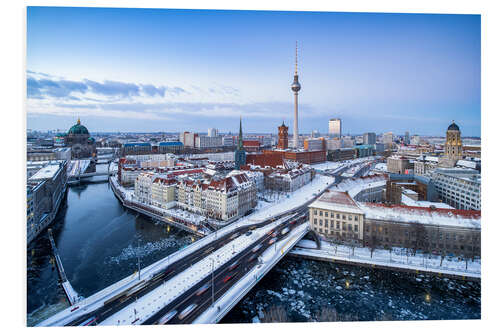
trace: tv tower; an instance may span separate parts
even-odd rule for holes
[[[294,141],[293,145],[296,150],[299,146],[298,121],[298,92],[300,91],[301,87],[301,86],[298,80],[298,73],[297,69],[298,57],[298,50],[297,41],[296,44],[296,48],[295,67],[294,80],[291,86],[291,88],[294,93],[294,104],[295,108],[294,111],[294,126],[293,141]]]

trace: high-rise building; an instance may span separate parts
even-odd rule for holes
[[[410,143],[413,145],[419,145],[420,143],[420,137],[417,135],[415,135],[411,137]]]
[[[235,169],[240,170],[241,166],[245,165],[246,163],[246,154],[243,145],[243,144],[242,121],[240,116],[240,124],[238,140],[238,144],[237,149],[235,152]]]
[[[198,135],[199,134],[188,132],[184,132],[179,135],[179,141],[186,147],[191,147],[189,148],[195,147],[196,139],[196,138]]]
[[[328,132],[330,136],[335,138],[336,137],[340,138],[342,134],[341,123],[341,119],[337,118],[334,118],[329,120],[329,130]]]
[[[363,144],[369,144],[374,145],[376,142],[376,134],[372,132],[368,132],[363,134]]]
[[[383,143],[388,144],[392,144],[393,140],[393,134],[392,132],[388,132],[383,134],[383,138],[382,139]]]
[[[301,86],[298,79],[298,72],[297,67],[298,59],[297,61],[298,55],[298,51],[297,42],[296,44],[296,50],[295,69],[294,80],[291,86],[291,88],[294,94],[294,129],[293,142],[294,148],[298,148],[299,146],[298,122],[298,92],[300,91],[301,87]]]
[[[215,137],[219,134],[218,133],[217,129],[213,128],[209,128],[208,131],[208,137]]]
[[[405,132],[404,142],[406,145],[410,144],[410,136],[408,131]]]

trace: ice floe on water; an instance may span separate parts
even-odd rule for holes
[[[286,311],[288,321],[300,322],[307,321],[320,321],[333,316],[324,315],[325,309],[335,314],[337,320],[402,320],[473,319],[480,318],[481,301],[480,283],[459,281],[429,276],[387,271],[291,258],[285,258],[254,287],[222,321],[237,323],[252,322],[256,316],[261,322],[266,312],[272,307],[280,307]],[[426,294],[430,294],[430,301],[426,301]]]
[[[123,249],[119,255],[108,258],[109,263],[120,263],[120,262],[132,259],[137,259],[137,257],[143,258],[147,257],[156,252],[163,251],[167,249],[173,248],[177,249],[182,246],[188,244],[188,239],[169,237],[158,241],[145,243],[138,246],[132,244]]]

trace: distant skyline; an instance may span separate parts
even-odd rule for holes
[[[275,132],[283,120],[288,127],[293,128],[293,96],[290,86],[293,76],[296,39],[299,44],[299,76],[302,88],[299,94],[299,133],[308,133],[315,129],[326,134],[329,118],[342,118],[342,133],[387,132],[442,136],[453,119],[460,126],[463,136],[480,136],[481,33],[479,15],[418,14],[193,10],[27,7],[27,128],[38,130],[57,129],[67,130],[79,117],[91,132],[175,132],[187,130],[205,132],[210,127],[237,133],[240,114],[245,132]]]

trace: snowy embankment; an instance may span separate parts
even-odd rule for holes
[[[260,264],[256,266],[252,269],[236,283],[221,297],[215,302],[213,306],[209,308],[192,323],[197,324],[202,323],[209,324],[218,323],[261,279],[268,272],[293,248],[308,231],[308,224],[304,223],[297,227],[290,232],[289,236],[284,238],[268,248],[259,258]]]
[[[481,278],[481,264],[479,259],[472,262],[458,261],[457,258],[441,260],[440,256],[424,256],[420,254],[406,256],[406,250],[399,248],[393,249],[391,254],[390,250],[376,249],[371,256],[370,248],[355,247],[353,252],[353,248],[345,245],[333,245],[327,242],[322,241],[320,250],[316,249],[316,243],[309,240],[301,240],[297,245],[290,253],[295,255],[328,260],[332,261],[336,260],[348,263],[367,265],[375,265],[379,267],[384,267],[414,271],[451,275],[479,279]]]

